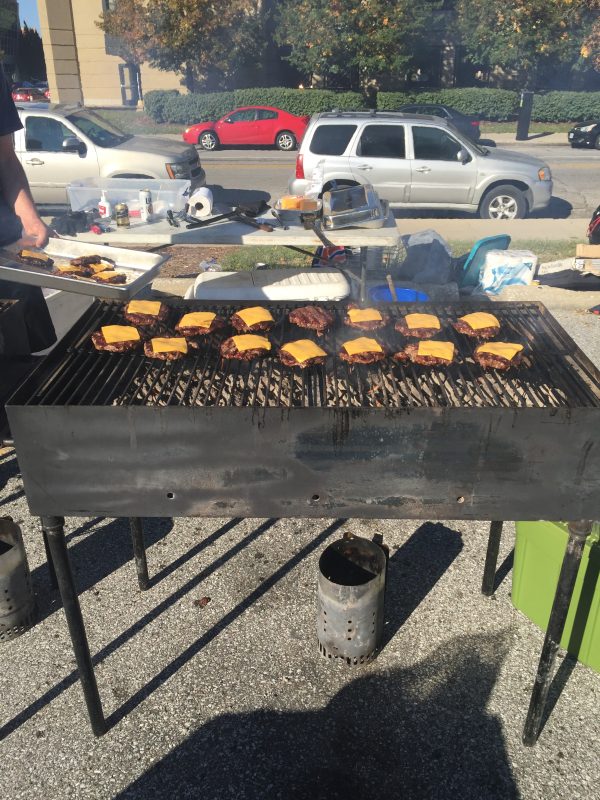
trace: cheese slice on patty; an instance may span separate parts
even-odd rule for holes
[[[216,314],[212,312],[191,312],[184,315],[178,324],[178,328],[200,328],[209,329],[215,318]]]
[[[56,270],[62,274],[79,273],[85,271],[85,267],[81,267],[70,265],[60,265],[56,266]]]
[[[103,280],[107,280],[115,276],[118,273],[112,269],[106,269],[100,272],[96,272],[94,276],[96,279]]]
[[[248,326],[263,322],[274,322],[273,316],[271,314],[267,309],[260,307],[243,308],[236,312],[237,316]]]
[[[382,347],[375,339],[364,337],[359,337],[359,338],[345,342],[342,346],[348,355],[355,355],[361,353],[382,353],[383,351]]]
[[[415,313],[405,315],[406,327],[411,330],[418,329],[434,329],[441,330],[441,325],[437,316],[431,314]]]
[[[325,351],[311,340],[304,339],[287,343],[282,346],[281,350],[289,354],[301,365],[311,358],[322,357],[328,355]]]
[[[188,351],[187,341],[182,337],[173,337],[169,338],[157,337],[152,339],[151,338],[152,352],[156,353],[175,352],[179,352],[186,354]]]
[[[238,352],[242,352],[253,349],[262,349],[271,350],[271,342],[265,337],[256,335],[248,334],[246,335],[233,336],[232,338]]]
[[[365,322],[382,321],[382,315],[377,309],[371,308],[361,309],[353,308],[348,310],[347,314],[351,322]]]
[[[86,268],[90,269],[94,274],[109,270],[114,271],[112,267],[106,263],[96,262],[97,263],[86,264]]]
[[[523,350],[523,345],[511,343],[497,342],[492,342],[481,345],[476,348],[476,353],[483,353],[498,356],[507,360],[510,361],[519,353]]]
[[[478,330],[486,328],[499,327],[500,324],[497,318],[491,314],[483,312],[475,312],[461,317],[460,320],[470,326],[474,330]]]
[[[131,341],[140,341],[140,335],[138,331],[135,327],[118,325],[111,325],[101,327],[101,332],[107,344],[112,344]]]
[[[452,361],[454,354],[454,344],[450,342],[436,341],[429,340],[419,342],[417,352],[419,356],[426,356],[443,359],[448,361]]]
[[[148,316],[158,316],[162,305],[160,301],[136,301],[134,300],[129,302],[126,308],[127,313],[147,315]]]

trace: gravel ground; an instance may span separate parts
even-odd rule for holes
[[[60,601],[50,584],[37,522],[28,513],[13,452],[0,456],[0,511],[22,525],[39,611],[39,623],[25,635],[0,647],[0,750],[3,796],[9,800],[53,798],[150,800],[248,798],[473,799],[598,798],[600,763],[592,754],[600,736],[600,679],[592,670],[562,657],[551,695],[554,706],[535,749],[523,747],[520,737],[543,636],[510,602],[510,563],[515,527],[506,523],[500,558],[500,584],[492,600],[479,594],[488,528],[486,523],[300,520],[146,520],[151,589],[143,594],[137,589],[126,520],[67,519],[69,548],[103,703],[112,728],[99,740],[89,730]],[[384,649],[372,666],[353,668],[327,662],[317,652],[315,630],[315,586],[318,556],[344,529],[369,537],[380,531],[391,548]],[[560,292],[552,310],[596,362],[600,364],[600,318],[582,314],[592,298],[545,287],[536,296],[543,301]]]

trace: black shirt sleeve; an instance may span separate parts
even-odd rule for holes
[[[23,127],[21,123],[1,64],[0,65],[0,136],[11,134]]]

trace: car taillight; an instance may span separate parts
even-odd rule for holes
[[[298,179],[304,179],[305,177],[303,163],[303,155],[299,154],[296,160],[296,164],[295,177]]]
[[[475,127],[479,127],[480,125],[480,121],[476,120],[472,120],[471,123],[471,125]]]

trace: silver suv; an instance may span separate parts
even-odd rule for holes
[[[66,187],[72,181],[87,178],[124,178],[179,179],[190,180],[192,190],[205,184],[205,176],[196,149],[192,146],[160,137],[132,136],[123,132],[92,111],[79,106],[29,104],[17,107],[23,128],[14,134],[15,150],[25,170],[35,201],[40,204],[64,204],[68,202]]]
[[[540,160],[523,154],[497,149],[490,150],[467,139],[450,124],[438,117],[397,113],[345,113],[331,112],[313,116],[298,151],[295,177],[290,181],[289,190],[291,194],[303,194],[317,165],[323,169],[325,190],[334,182],[339,186],[371,183],[382,198],[388,200],[393,208],[449,209],[479,213],[483,219],[518,219],[547,206],[551,199],[553,186],[549,166]]]

